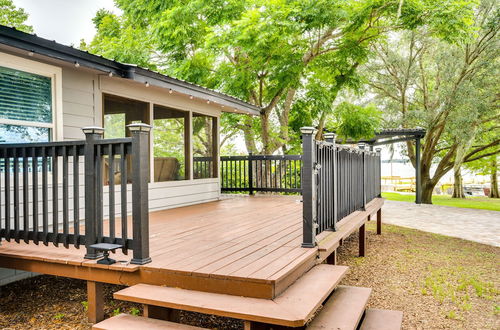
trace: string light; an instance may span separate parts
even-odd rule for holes
[[[76,68],[80,67],[80,64],[78,62],[74,62],[76,63],[74,64]]]
[[[191,94],[189,98],[192,100],[194,98]]]
[[[34,56],[34,52],[31,51],[27,54],[31,57]]]
[[[172,94],[173,92],[173,90],[171,89],[169,89],[169,94]]]
[[[147,87],[149,87],[150,86],[149,82],[146,82],[145,85]]]
[[[113,77],[113,73],[111,72],[109,72],[108,76],[111,77]]]

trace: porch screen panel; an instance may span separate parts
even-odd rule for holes
[[[154,105],[153,135],[154,171],[154,181],[157,182],[181,180],[189,180],[189,129],[189,112],[182,111],[158,105]]]
[[[17,121],[24,121],[34,123],[52,123],[52,95],[51,78],[39,75],[4,67],[0,67],[0,119],[5,119]]]
[[[192,126],[193,132],[193,175],[194,179],[215,178],[218,176],[217,163],[218,159],[217,155],[218,153],[217,138],[217,118],[197,113],[193,113],[193,122]]]

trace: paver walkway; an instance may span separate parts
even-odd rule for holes
[[[393,201],[386,200],[382,210],[383,214],[382,218],[384,223],[392,224],[416,229],[428,232],[436,233],[478,242],[485,244],[496,246],[500,246],[500,212],[495,211],[459,208],[435,205],[417,205],[413,203]]]

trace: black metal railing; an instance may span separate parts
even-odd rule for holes
[[[122,245],[124,254],[133,249],[132,263],[142,264],[150,261],[149,254],[148,225],[149,133],[150,126],[139,124],[129,125],[132,137],[121,139],[102,139],[103,129],[93,127],[84,129],[86,140],[42,143],[8,144],[0,144],[0,178],[1,191],[0,198],[0,236],[9,241],[39,243],[79,247],[84,244],[88,250],[85,257],[90,259],[98,257],[97,253],[88,246],[97,243],[113,243]],[[129,182],[132,193],[132,201],[128,198]],[[131,229],[127,220],[131,214]],[[120,210],[114,208],[119,204]]]
[[[325,137],[326,141],[318,141],[314,139],[315,130],[311,128],[303,128],[302,132],[303,146],[303,178],[302,183],[303,205],[303,247],[315,247],[315,236],[326,230],[336,230],[337,222],[357,210],[363,210],[368,202],[375,198],[380,196],[380,153],[368,150],[363,147],[357,148],[335,144],[334,135],[329,133]]]
[[[226,192],[247,192],[251,194],[255,192],[301,193],[301,155],[254,155],[250,154],[245,156],[221,156],[220,161],[221,191]]]

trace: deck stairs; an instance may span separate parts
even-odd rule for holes
[[[234,318],[244,321],[245,329],[282,329],[287,328],[352,330],[356,329],[373,330],[381,329],[386,330],[401,329],[402,312],[385,310],[366,310],[366,305],[371,293],[371,288],[340,286],[339,283],[349,270],[347,266],[320,264],[310,270],[274,299],[264,299],[238,296],[142,284],[135,285],[119,291],[114,294],[115,299],[144,304],[146,309],[153,307],[169,311],[181,310]],[[118,315],[95,325],[93,329],[198,329],[165,320],[156,320],[151,313],[149,318],[126,315]]]

